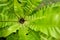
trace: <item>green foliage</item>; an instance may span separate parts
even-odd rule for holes
[[[46,0],[48,2],[49,1],[49,3],[47,3],[49,5],[46,5],[46,3],[44,0],[0,0],[0,37],[6,37],[6,40],[60,40],[60,2],[56,1],[54,2],[56,3],[51,3],[55,0]],[[25,22],[23,23],[22,25],[20,21],[24,22],[23,21]],[[19,20],[22,18],[23,18],[23,20]],[[43,2],[45,3],[42,3]]]

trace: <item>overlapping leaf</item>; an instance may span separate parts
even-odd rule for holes
[[[40,3],[42,0],[17,0],[17,2],[16,3],[14,3],[17,8],[17,10],[21,10],[19,11],[21,14],[20,15],[22,14],[21,12],[25,12],[23,13],[25,16],[31,14],[33,12],[33,10],[35,10],[35,9]],[[21,8],[23,8],[23,11],[22,10]],[[21,6],[21,7],[18,7]],[[17,2],[18,2],[18,3]],[[20,8],[20,9],[19,8]]]
[[[20,28],[19,32],[18,30],[16,34],[13,34],[7,37],[7,40],[40,40],[39,32],[36,32],[26,27],[22,27],[24,28]]]
[[[45,7],[38,11],[34,14],[31,16],[27,16],[26,18],[28,21],[29,25],[28,26],[32,29],[36,31],[40,31],[47,35],[51,35],[52,37],[59,38],[60,36],[60,30],[59,32],[60,28],[60,10],[59,12],[60,7],[60,3],[56,3],[58,4],[52,4],[51,6],[47,6],[47,8]]]
[[[4,1],[4,0],[3,1],[1,0],[0,3],[0,37],[4,37],[7,36],[13,32],[18,28],[17,25],[18,27],[18,22],[17,24],[18,19],[16,15],[14,13],[14,5],[13,7],[14,3],[13,5],[13,0],[8,0]],[[1,3],[2,2],[4,3]]]

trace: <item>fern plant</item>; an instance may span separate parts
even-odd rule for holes
[[[60,0],[0,0],[0,40],[60,40]]]

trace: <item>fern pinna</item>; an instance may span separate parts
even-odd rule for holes
[[[60,40],[60,0],[0,0],[0,40]]]

